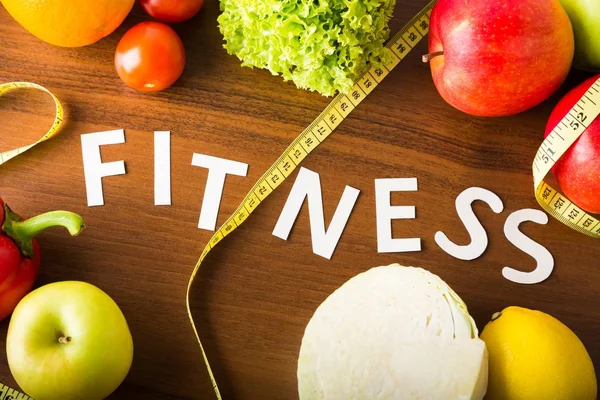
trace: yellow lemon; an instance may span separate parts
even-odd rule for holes
[[[59,46],[68,47],[75,47],[89,45],[112,33],[121,24],[132,8],[135,0],[0,0],[3,5],[11,16],[28,31],[43,41]]]
[[[596,400],[597,392],[597,383],[593,364],[589,355],[579,338],[565,325],[553,317],[542,312],[518,307],[508,307],[500,313],[496,313],[484,329],[480,337],[486,344],[489,354],[489,384],[485,400]]]

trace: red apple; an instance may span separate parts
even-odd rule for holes
[[[429,59],[435,86],[444,99],[459,110],[478,116],[506,116],[524,111],[544,101],[560,87],[569,72],[574,54],[574,35],[568,16],[557,0],[438,0],[431,13],[429,43]]]
[[[572,201],[587,212],[594,213],[600,213],[600,117],[594,120],[577,140],[556,163],[552,170],[564,194]],[[587,80],[572,90],[560,100],[551,114],[546,127],[546,137],[562,119],[573,107],[599,77],[600,74]]]

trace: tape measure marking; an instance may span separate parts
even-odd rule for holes
[[[45,92],[51,96],[56,106],[55,117],[52,125],[44,135],[34,143],[20,147],[16,149],[0,152],[0,165],[32,148],[38,144],[51,138],[58,133],[64,121],[64,109],[58,98],[51,92],[43,86],[34,83],[26,82],[12,82],[8,83],[0,84],[0,97],[9,92],[20,89],[37,89]]]
[[[241,202],[237,209],[213,235],[208,242],[194,268],[188,284],[186,295],[186,304],[190,321],[201,350],[212,385],[217,399],[222,399],[216,380],[194,322],[190,306],[190,292],[196,276],[203,261],[209,252],[228,235],[243,223],[256,208],[299,166],[301,162],[331,134],[341,123],[378,85],[406,56],[426,35],[429,29],[429,19],[435,0],[433,0],[422,10],[389,41],[386,46],[392,53],[389,62],[385,65],[367,70],[359,76],[349,94],[338,94],[316,119],[303,131],[294,140],[265,173],[261,176]]]
[[[0,383],[0,400],[33,400],[32,398],[23,393],[11,388],[8,386]]]
[[[586,212],[571,201],[564,195],[546,183],[544,179],[559,159],[575,142],[600,114],[600,77],[592,85],[581,98],[545,139],[537,152],[532,165],[535,197],[542,208],[556,219],[575,230],[595,238],[600,238],[600,220]]]

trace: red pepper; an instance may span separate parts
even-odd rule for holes
[[[37,234],[50,227],[61,226],[66,228],[72,236],[78,235],[84,227],[82,218],[77,214],[66,211],[55,211],[42,214],[24,221],[8,207],[0,197],[0,223],[1,227],[0,238],[0,321],[10,315],[18,303],[31,289],[38,274],[40,263],[40,250],[37,242],[33,239]]]

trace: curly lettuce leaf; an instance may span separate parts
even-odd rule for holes
[[[281,75],[285,81],[291,80],[300,88],[318,92],[327,96],[334,95],[336,91],[348,93],[358,75],[365,70],[367,65],[378,65],[387,59],[389,50],[382,46],[390,34],[388,23],[392,15],[396,0],[221,0],[220,6],[222,12],[218,19],[219,27],[225,41],[224,47],[229,54],[236,55],[242,62],[242,66],[268,69],[274,75]]]

